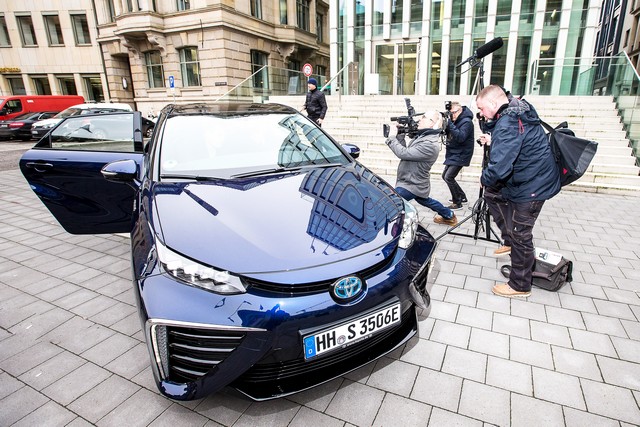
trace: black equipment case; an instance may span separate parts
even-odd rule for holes
[[[550,291],[557,291],[567,282],[572,282],[572,261],[568,260],[559,254],[545,249],[535,248],[535,261],[532,282],[534,286]],[[507,278],[509,277],[511,265],[503,265],[501,269],[502,274]]]

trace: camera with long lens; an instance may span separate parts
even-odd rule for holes
[[[410,98],[404,98],[407,108],[407,115],[405,116],[391,117],[390,120],[398,123],[398,134],[406,133],[410,138],[414,138],[417,133],[418,127],[418,121],[415,120],[414,117],[423,115],[425,113],[416,113],[414,108],[411,104]],[[389,136],[390,126],[387,124],[383,124],[383,135],[385,138]]]
[[[443,118],[441,137],[443,144],[447,145],[448,141],[447,135],[448,131],[449,123],[453,120],[453,116],[451,111],[452,107],[452,101],[445,101],[444,104],[445,108],[445,112],[440,112]]]

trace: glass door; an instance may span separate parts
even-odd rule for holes
[[[396,44],[382,44],[376,46],[375,72],[379,74],[379,93],[391,95],[415,95],[416,91],[417,63],[417,43],[398,43]]]

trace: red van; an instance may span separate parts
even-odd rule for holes
[[[0,120],[8,120],[25,113],[34,112],[61,111],[73,105],[85,103],[83,96],[67,95],[19,95],[17,96],[0,96]]]

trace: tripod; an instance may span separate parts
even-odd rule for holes
[[[464,218],[455,225],[436,238],[436,242],[448,234],[467,237],[473,237],[475,241],[478,239],[497,243],[501,243],[501,239],[491,226],[491,215],[484,197],[484,188],[480,186],[478,198],[474,204],[470,215]],[[484,72],[482,60],[471,60],[470,69],[478,65],[478,70],[472,91],[473,94],[477,87],[479,93],[484,87],[483,80]],[[469,220],[473,221],[475,225],[473,235],[453,231]],[[489,147],[485,144],[483,147],[482,171],[487,167],[489,159]],[[485,231],[485,236],[480,236],[481,229]]]

